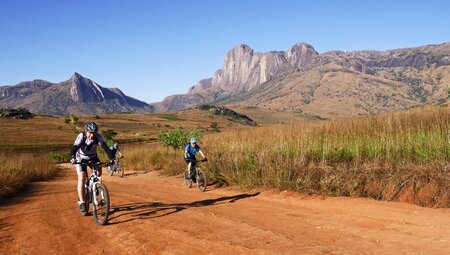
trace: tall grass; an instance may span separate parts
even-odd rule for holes
[[[247,187],[262,187],[295,190],[302,193],[368,197],[384,200],[404,201],[425,206],[450,207],[450,170],[449,166],[450,152],[449,134],[450,122],[450,111],[448,107],[428,107],[404,112],[392,113],[375,116],[350,118],[319,122],[302,122],[294,124],[241,129],[207,136],[199,144],[210,160],[205,166],[211,179]],[[159,150],[149,150],[143,147],[134,152],[142,155],[134,159],[138,162],[147,160],[155,161],[154,157],[164,161],[163,168],[170,174],[179,174],[186,168],[181,159],[182,151],[178,152],[180,157],[158,156]]]
[[[209,168],[213,176],[231,184],[255,187],[260,186],[294,190],[305,193],[367,197],[384,200],[404,201],[427,206],[450,206],[450,171],[448,162],[450,158],[449,130],[450,126],[450,110],[446,107],[429,107],[405,112],[385,114],[377,116],[341,119],[323,122],[309,122],[241,130],[208,137],[202,141],[205,145],[205,150],[211,159]]]
[[[28,183],[32,181],[38,181],[47,179],[55,175],[58,169],[54,162],[45,155],[41,157],[37,157],[33,154],[23,153],[1,152],[0,155],[0,199],[8,196],[14,193]]]

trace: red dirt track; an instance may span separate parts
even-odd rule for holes
[[[145,174],[129,173],[123,178],[105,176],[104,181],[110,192],[112,210],[108,226],[97,226],[92,216],[83,217],[79,214],[76,203],[76,175],[73,166],[65,165],[61,176],[47,182],[34,183],[31,188],[14,198],[3,201],[0,205],[0,254],[197,254],[389,254],[450,254],[450,210],[425,208],[407,204],[382,202],[365,199],[304,197],[286,192],[237,192],[227,189],[210,187],[204,194],[195,188],[187,189],[182,184],[181,178],[159,176],[157,172]]]

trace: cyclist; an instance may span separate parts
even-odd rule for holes
[[[112,155],[102,136],[98,132],[98,125],[94,122],[87,122],[85,125],[85,131],[78,134],[72,148],[71,153],[71,158],[70,163],[73,164],[76,162],[82,162],[86,163],[90,161],[93,164],[100,162],[100,161],[97,155],[97,147],[99,144],[106,153],[111,161],[114,161],[115,159]],[[83,213],[86,210],[84,198],[85,188],[85,183],[87,176],[87,165],[77,165],[76,170],[78,177],[78,182],[77,189],[79,198],[78,203],[80,209]],[[99,174],[101,177],[101,167],[100,165]],[[93,165],[90,166],[92,170]]]
[[[191,171],[194,166],[195,168],[196,160],[196,153],[200,153],[204,160],[206,161],[207,159],[203,152],[198,144],[197,145],[198,139],[196,138],[191,138],[189,143],[185,148],[184,157],[185,159],[188,164],[188,178],[192,179],[192,175]]]
[[[111,154],[113,158],[117,158],[116,155],[118,152],[119,154],[119,158],[123,158],[123,156],[119,148],[119,143],[114,141],[113,146],[109,147],[109,148],[111,152]]]
[[[109,147],[110,153],[111,151],[111,156],[114,158],[119,158],[119,159],[123,158],[123,154],[121,152],[119,148],[119,143],[114,141],[113,146]],[[115,171],[117,170],[117,166],[115,165],[109,165],[107,166],[110,171]],[[119,157],[116,157],[116,155],[118,152]]]

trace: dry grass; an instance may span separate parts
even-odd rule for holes
[[[210,160],[204,167],[208,169],[210,179],[247,187],[262,187],[295,190],[302,193],[362,197],[369,197],[381,200],[410,202],[424,206],[450,207],[450,170],[448,162],[450,158],[449,130],[450,126],[450,109],[446,107],[427,107],[420,109],[368,117],[360,117],[321,122],[302,122],[294,124],[252,128],[246,128],[236,131],[225,132],[215,135],[206,135],[200,144]],[[185,168],[181,159],[181,150],[178,158],[164,156],[165,171],[171,174],[180,174]],[[135,150],[143,155],[155,155],[157,150],[149,150],[145,147]],[[143,156],[134,159],[138,162]]]
[[[3,152],[0,155],[0,199],[1,199],[15,193],[18,190],[31,181],[38,181],[45,180],[55,175],[58,169],[52,160],[46,157],[38,157],[35,155],[24,153],[20,154]]]

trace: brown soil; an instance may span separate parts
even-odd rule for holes
[[[95,224],[92,216],[83,217],[79,214],[76,204],[76,176],[72,166],[66,165],[60,177],[48,182],[37,183],[24,193],[0,204],[0,254],[194,254],[410,254],[450,254],[450,210],[423,208],[409,204],[380,202],[367,199],[306,197],[284,192],[237,192],[227,189],[210,187],[204,194],[195,188],[187,189],[182,184],[181,178],[163,177],[156,172],[145,174],[129,173],[123,178],[105,176],[104,181],[110,192],[112,207],[109,225],[99,226]]]

